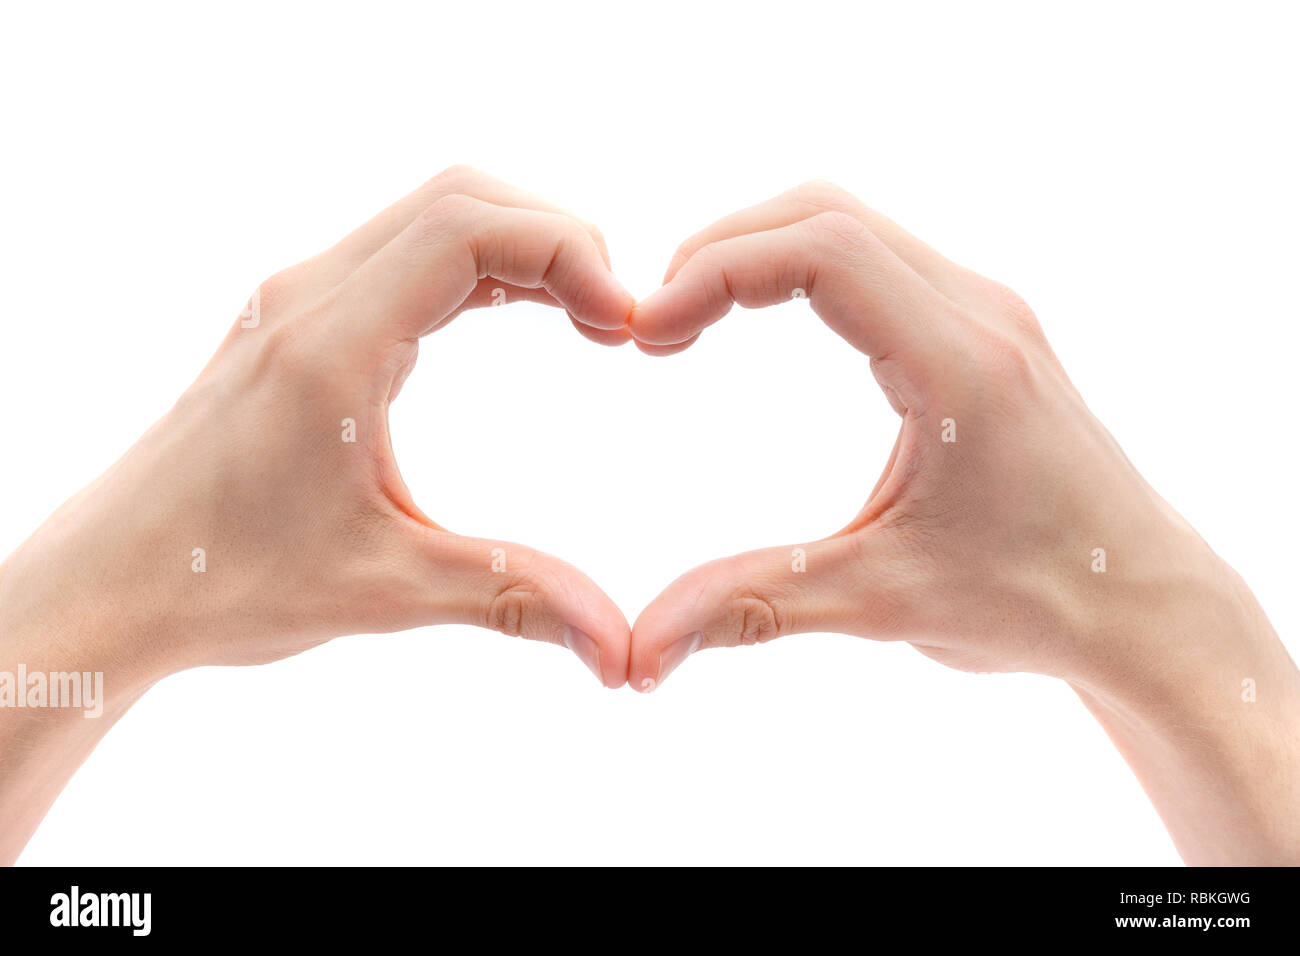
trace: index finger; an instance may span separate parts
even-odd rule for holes
[[[634,300],[606,268],[597,245],[586,230],[566,215],[503,207],[454,194],[432,204],[387,245],[364,263],[336,292],[352,304],[342,311],[348,323],[368,333],[410,340],[435,330],[454,314],[482,279],[490,276],[526,289],[544,289],[580,322],[604,330],[623,329]]]
[[[752,309],[804,296],[823,320],[858,350],[879,359],[906,354],[918,363],[950,344],[952,320],[956,318],[956,307],[905,263],[860,221],[844,213],[831,212],[775,229],[730,238],[704,246],[679,268],[674,277],[634,308],[628,326],[637,341],[658,347],[684,343],[727,314],[733,303]]]
[[[610,263],[607,245],[599,229],[560,206],[479,170],[458,164],[443,171],[409,194],[388,207],[338,242],[323,256],[331,261],[334,284],[341,282],[370,257],[405,229],[427,208],[439,199],[449,195],[462,194],[501,206],[536,210],[570,216],[591,235],[607,267]]]

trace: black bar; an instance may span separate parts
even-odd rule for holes
[[[109,940],[143,946],[198,941],[211,944],[290,939],[294,942],[402,941],[413,933],[426,942],[469,940],[493,947],[588,944],[618,949],[619,939],[726,945],[729,951],[747,941],[805,940],[806,948],[829,947],[836,938],[866,947],[900,934],[907,941],[1047,942],[1132,940],[1139,944],[1227,946],[1276,939],[1294,947],[1300,924],[1300,877],[1296,869],[798,869],[518,870],[197,868],[49,868],[0,872],[0,929],[7,944],[23,940],[96,945]],[[73,886],[87,921],[118,915],[118,926],[51,925],[68,918]],[[142,926],[143,902],[145,893],[149,894],[149,935],[135,935]],[[115,894],[105,907],[102,894]]]

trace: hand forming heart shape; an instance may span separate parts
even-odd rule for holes
[[[62,746],[33,745],[28,720],[8,723],[23,772],[0,800],[0,861],[12,859],[98,734],[79,725],[110,725],[159,678],[192,665],[254,663],[288,656],[337,635],[467,622],[570,647],[607,686],[652,690],[693,651],[815,630],[908,641],[942,662],[966,669],[1035,671],[1065,678],[1126,752],[1188,857],[1208,862],[1294,859],[1294,773],[1294,731],[1300,676],[1247,587],[1140,477],[1073,388],[1027,306],[1007,289],[957,266],[836,187],[813,182],[722,220],[682,244],[660,289],[638,304],[613,277],[599,232],[565,212],[470,169],[443,173],[327,251],[264,282],[208,366],[172,410],[104,475],[63,507],[0,567],[0,629],[12,660],[104,674],[103,721],[43,722]],[[668,586],[630,627],[617,607],[587,576],[559,560],[522,546],[460,536],[442,529],[417,508],[399,474],[388,435],[388,407],[415,363],[418,341],[465,309],[489,303],[505,294],[563,307],[587,337],[663,355],[687,347],[735,303],[752,308],[805,296],[820,318],[863,354],[902,423],[892,456],[858,516],[830,538],[730,557],[693,570]],[[1245,708],[1232,701],[1241,675],[1258,675],[1269,693]]]
[[[62,526],[87,532],[34,544],[26,560],[56,567],[61,540],[132,541],[127,556],[104,546],[102,587],[119,604],[133,595],[157,614],[136,626],[155,636],[140,683],[194,664],[259,662],[286,656],[338,635],[459,621],[569,646],[607,686],[651,690],[693,651],[815,630],[911,641],[926,653],[961,668],[1039,670],[1087,681],[1114,664],[1094,648],[1127,595],[1092,567],[1106,553],[1142,554],[1152,568],[1204,563],[1208,549],[1154,496],[1078,398],[1025,304],[1003,287],[957,266],[833,185],[810,183],[716,223],[680,246],[660,289],[638,304],[613,277],[601,233],[560,209],[478,172],[458,167],[443,173],[323,253],[264,282],[210,364],[169,415],[95,486],[93,506],[78,498],[61,517]],[[503,287],[508,297],[562,306],[582,333],[606,345],[632,341],[653,355],[683,350],[735,303],[756,308],[802,295],[834,330],[863,354],[903,424],[892,455],[862,510],[841,532],[822,540],[750,553],[700,567],[671,584],[630,627],[617,607],[587,576],[561,561],[523,546],[451,534],[418,509],[398,472],[388,435],[387,408],[415,363],[418,340],[466,309],[492,303]],[[96,652],[144,659],[136,643]],[[183,462],[174,482],[155,479],[172,462]],[[115,527],[130,514],[137,525],[124,534]],[[174,554],[195,558],[178,573]]]

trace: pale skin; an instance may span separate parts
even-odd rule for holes
[[[722,220],[682,244],[660,289],[638,304],[613,276],[599,231],[560,209],[481,173],[451,168],[320,255],[271,278],[178,405],[104,475],[61,508],[0,567],[0,671],[104,671],[107,701],[100,720],[62,709],[0,709],[0,861],[13,862],[71,775],[115,720],[160,678],[195,665],[268,663],[340,636],[446,623],[474,624],[569,647],[606,686],[653,690],[692,652],[814,630],[909,642],[938,661],[968,671],[1032,671],[1067,681],[1105,728],[1146,789],[1189,864],[1300,863],[1300,674],[1245,584],[1142,479],[1072,387],[1028,307],[1008,289],[955,265],[837,187],[813,182]],[[863,355],[903,424],[894,451],[862,511],[830,538],[716,560],[677,579],[630,626],[613,602],[581,571],[526,546],[460,536],[438,526],[416,506],[400,477],[387,434],[387,409],[414,363],[417,342],[465,309],[493,303],[495,291],[564,308],[582,334],[610,346],[631,340],[651,355],[678,352],[737,303],[751,308],[805,296],[816,313]]]

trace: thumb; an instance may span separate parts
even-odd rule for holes
[[[493,629],[509,635],[566,646],[609,688],[620,688],[626,681],[630,629],[625,617],[609,597],[587,575],[559,559],[520,544],[461,536],[422,524],[413,526],[415,538],[410,548],[414,555],[408,588],[408,614],[416,624],[468,624]]]
[[[784,635],[812,632],[831,632],[873,637],[891,637],[901,616],[901,585],[885,552],[884,536],[868,529],[807,544],[754,551],[704,564],[674,581],[641,613],[633,628],[628,680],[635,690],[651,692],[690,655],[699,649],[763,643]]]

